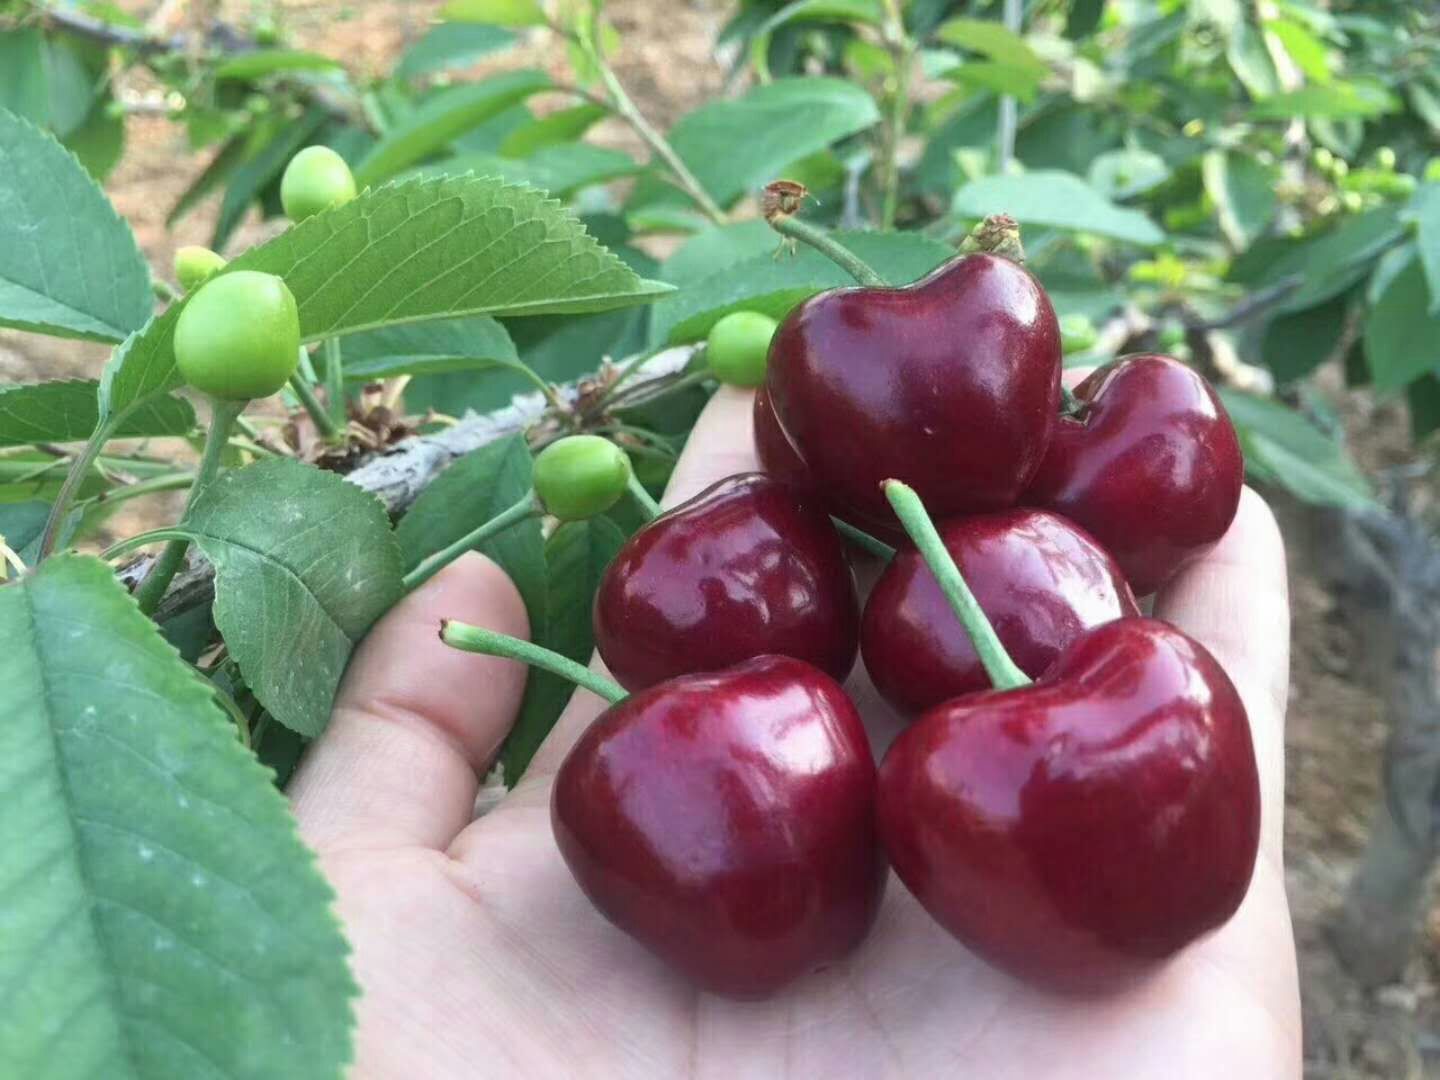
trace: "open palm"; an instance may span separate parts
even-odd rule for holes
[[[1281,861],[1283,719],[1288,676],[1288,614],[1282,547],[1268,508],[1247,489],[1232,530],[1210,556],[1186,572],[1157,599],[1155,611],[1205,643],[1225,666],[1245,699],[1254,731],[1265,806],[1261,853],[1248,899],[1227,927],[1183,953],[1154,979],[1120,996],[1074,999],[1044,994],[988,967],[940,929],[892,876],[875,930],[854,955],[761,1003],[736,1003],[700,992],[599,916],[572,880],[551,837],[548,803],[553,771],[602,703],[580,691],[519,786],[485,817],[471,821],[478,778],[513,722],[526,674],[514,663],[450,651],[435,636],[441,617],[452,617],[523,636],[525,612],[508,578],[478,555],[459,561],[397,607],[370,634],[347,675],[331,726],[305,759],[291,789],[302,828],[337,891],[360,985],[357,1078],[533,1077],[909,1077],[1042,1078],[1286,1080],[1300,1075],[1298,984]],[[722,389],[696,426],[667,498],[675,503],[724,475],[752,469],[749,395]],[[878,757],[899,726],[858,671],[849,687],[867,720]]]

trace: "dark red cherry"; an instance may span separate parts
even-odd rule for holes
[[[596,595],[593,620],[597,647],[611,674],[628,690],[638,689],[681,674],[718,670],[760,654],[777,654],[806,660],[840,681],[850,672],[857,651],[859,613],[852,574],[826,509],[815,494],[758,472],[724,479],[643,527],[624,545],[603,576]]]
[[[552,824],[561,853],[586,895],[610,921],[707,990],[744,999],[767,995],[806,973],[841,959],[861,942],[874,921],[888,873],[874,825],[875,766],[860,718],[838,684],[803,661],[768,655],[716,673],[678,677],[632,696],[606,710],[581,737],[557,772],[552,797]]]
[[[755,395],[753,405],[753,436],[756,455],[761,468],[770,475],[803,488],[813,487],[807,468],[779,426],[769,399],[768,391],[762,386]]]
[[[1243,701],[1217,662],[1202,646],[1167,624],[1149,619],[1122,619],[1089,631],[1072,643],[1043,677],[1025,688],[968,696],[934,708],[901,734],[882,763],[878,809],[881,835],[897,874],[932,915],[971,950],[1018,977],[1065,990],[1111,988],[1134,980],[1230,918],[1246,894],[1257,854],[1260,818],[1258,775]]]
[[[1051,667],[1060,652],[1086,630],[1114,619],[1139,615],[1133,596],[1116,563],[1086,532],[1048,511],[1017,510],[953,519],[938,524],[938,532],[1014,662],[1031,678]],[[865,606],[861,629],[861,648],[864,665],[879,692],[898,709],[914,714],[961,695],[990,689],[991,683],[972,644],[918,551],[909,543],[901,547],[878,581]]]
[[[1078,417],[1061,419],[1044,460],[1024,501],[1058,511],[1088,529],[1117,560],[1138,596],[1154,592],[1184,566],[1203,555],[1222,537],[1235,516],[1243,481],[1243,459],[1236,433],[1219,399],[1203,377],[1179,361],[1159,354],[1124,357],[1090,374],[1074,391],[1084,406]]]
[[[1061,355],[1059,328],[1051,304],[1036,280],[1017,264],[999,255],[975,254],[952,260],[917,283],[901,288],[843,288],[822,293],[795,307],[772,340],[767,379],[769,399],[781,428],[808,468],[817,487],[857,523],[894,520],[879,485],[890,477],[911,483],[936,516],[992,510],[1014,505],[1041,462],[1057,419]]]

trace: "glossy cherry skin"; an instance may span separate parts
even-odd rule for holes
[[[762,386],[755,395],[753,403],[753,436],[756,455],[761,468],[770,475],[799,487],[814,489],[807,467],[780,427],[769,400],[768,391]]]
[[[1061,336],[1051,304],[1035,278],[1018,265],[997,255],[976,254],[954,259],[915,284],[901,288],[845,288],[822,293],[802,303],[785,319],[771,344],[766,388],[780,426],[826,496],[860,519],[894,520],[879,484],[888,478],[902,479],[917,490],[934,516],[995,510],[1014,504],[1038,468],[1056,423],[1060,384]]]
[[[552,823],[561,854],[586,895],[609,920],[706,990],[738,998],[758,998],[845,956],[861,942],[874,922],[888,873],[874,823],[876,769],[861,719],[839,685],[814,667],[790,658],[768,655],[713,674],[682,676],[633,695],[604,712],[576,743],[557,773],[552,796]]]
[[[809,662],[841,681],[853,666],[858,644],[859,608],[852,574],[827,511],[814,494],[757,472],[726,478],[646,525],[627,541],[603,575],[592,614],[596,645],[611,674],[628,690],[639,689],[678,675],[717,670],[764,653],[792,656]]]
[[[1231,918],[1247,892],[1258,848],[1260,805],[1257,770],[1245,707],[1227,676],[1206,649],[1168,624],[1149,619],[1123,619],[1089,631],[1070,645],[1046,674],[1027,688],[969,696],[935,707],[900,735],[882,764],[878,808],[881,836],[897,873],[926,909],[961,942],[996,966],[1033,983],[1068,991],[1116,989],[1156,970],[1166,958]]]
[[[1027,503],[1053,509],[1085,527],[1113,554],[1140,597],[1154,592],[1184,566],[1203,555],[1223,536],[1236,514],[1243,480],[1243,457],[1233,425],[1213,389],[1198,373],[1174,358],[1149,354],[1124,357],[1090,374],[1073,392],[1085,405],[1078,417],[1061,419],[1044,460],[1025,498]]]
[[[1085,531],[1048,511],[1016,509],[940,522],[938,531],[1012,659],[1029,677],[1039,676],[1052,665],[1062,650],[1086,630],[1118,618],[1140,615],[1132,593],[1114,560]],[[882,696],[902,712],[917,713],[955,697],[990,689],[991,683],[969,639],[920,554],[909,544],[901,547],[876,584],[864,608],[861,629],[861,651],[866,670]]]

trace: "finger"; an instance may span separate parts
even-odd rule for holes
[[[490,560],[472,552],[462,557],[401,602],[377,623],[358,649],[338,693],[330,725],[305,756],[289,788],[303,836],[318,850],[417,845],[443,849],[471,819],[480,776],[513,724],[524,686],[525,667],[515,662],[461,652],[443,644],[437,635],[442,618],[455,618],[520,637],[529,634],[525,610],[518,592],[503,571]]]
[[[1260,774],[1263,806],[1262,847],[1278,861],[1281,853],[1284,773],[1284,721],[1289,685],[1289,609],[1284,547],[1275,518],[1260,495],[1246,486],[1231,528],[1210,553],[1181,572],[1156,598],[1155,615],[1174,624],[1209,648],[1241,693],[1249,716]]]
[[[712,397],[700,415],[673,472],[662,502],[667,508],[684,501],[722,478],[758,469],[753,440],[753,392],[723,385]],[[585,690],[575,693],[570,703],[535,756],[516,792],[523,795],[524,787],[546,783],[583,730],[605,707],[605,703]],[[590,667],[608,675],[598,656],[593,659]]]

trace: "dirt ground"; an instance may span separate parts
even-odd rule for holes
[[[1360,669],[1360,644],[1338,615],[1333,599],[1296,554],[1304,545],[1293,543],[1290,585],[1294,612],[1292,690],[1288,727],[1287,861],[1289,889],[1300,951],[1306,1024],[1306,1077],[1315,1080],[1400,1080],[1440,1076],[1440,910],[1433,907],[1421,948],[1401,983],[1371,993],[1361,990],[1344,972],[1326,940],[1326,930],[1362,847],[1376,800],[1385,721]],[[611,0],[607,7],[624,39],[615,67],[639,104],[662,129],[701,100],[720,91],[725,79],[711,46],[727,7],[718,0],[656,6],[644,0]],[[130,122],[130,143],[107,189],[155,266],[168,269],[177,245],[206,242],[215,209],[212,203],[167,232],[164,214],[205,161],[189,151],[177,129],[159,117],[135,117]],[[328,0],[292,0],[279,5],[281,21],[300,43],[344,60],[356,76],[382,71],[397,51],[420,34],[438,5],[430,0],[365,0],[347,5]],[[104,349],[0,331],[0,381],[96,374],[104,359]],[[133,501],[112,525],[118,536],[163,523],[179,510],[175,501]],[[1368,444],[1394,443],[1405,422],[1398,410],[1377,409],[1354,434],[1363,456]],[[505,66],[521,64],[564,72],[563,53],[531,43],[503,58]],[[225,0],[222,13],[239,17],[268,6],[262,0]],[[232,244],[237,249],[264,237],[274,228],[251,221]],[[208,4],[169,4],[172,31]],[[144,15],[156,9],[155,0],[126,0],[122,6]],[[628,145],[629,132],[611,127],[601,131],[602,140]]]

